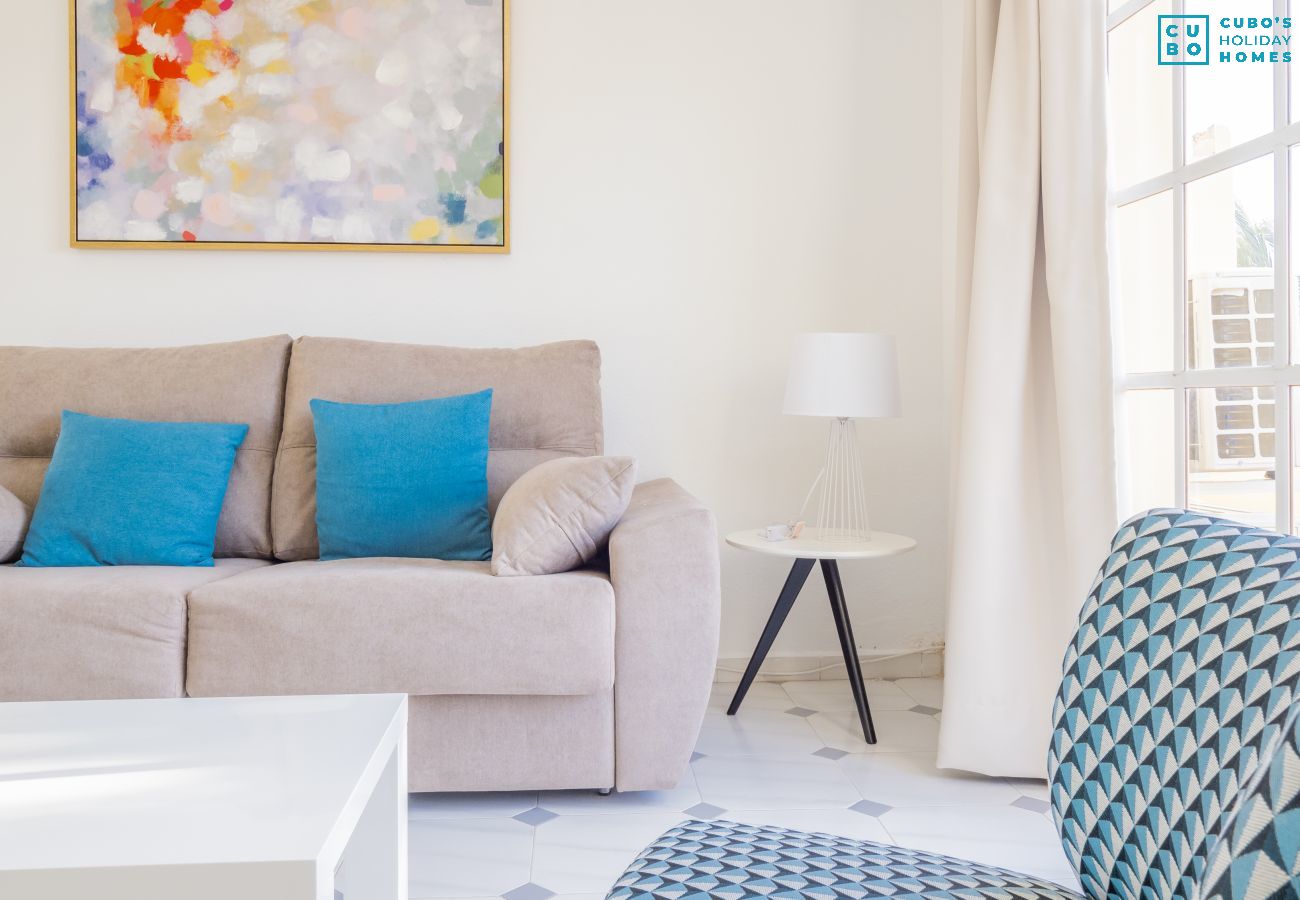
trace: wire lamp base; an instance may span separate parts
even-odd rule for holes
[[[862,461],[854,420],[846,418],[832,419],[824,468],[818,478],[821,488],[816,524],[820,539],[828,541],[869,541],[871,533],[866,504]]]

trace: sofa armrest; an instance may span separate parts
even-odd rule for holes
[[[610,575],[615,592],[615,712],[616,788],[621,791],[675,788],[689,761],[707,706],[717,660],[720,612],[719,549],[714,515],[671,479],[659,479],[636,486],[629,508],[609,538]]]

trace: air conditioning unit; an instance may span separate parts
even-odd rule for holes
[[[1188,280],[1188,369],[1223,369],[1272,366],[1274,357],[1274,282],[1272,270],[1244,268],[1201,274]],[[1196,389],[1188,410],[1189,472],[1259,471],[1275,469],[1275,408],[1273,387],[1228,387]]]

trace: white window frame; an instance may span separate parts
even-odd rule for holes
[[[1122,371],[1122,356],[1117,345],[1115,356],[1116,426],[1120,456],[1119,497],[1127,496],[1123,410],[1126,393],[1146,389],[1172,389],[1174,402],[1175,506],[1188,506],[1188,443],[1187,416],[1189,389],[1233,386],[1274,388],[1276,529],[1284,533],[1294,531],[1292,508],[1291,387],[1300,387],[1300,365],[1291,362],[1291,333],[1297,292],[1288,286],[1291,275],[1290,149],[1300,144],[1300,122],[1289,122],[1290,66],[1300,64],[1300,59],[1288,64],[1274,64],[1273,131],[1200,160],[1186,163],[1184,131],[1185,67],[1171,65],[1173,170],[1141,182],[1111,191],[1111,210],[1170,190],[1172,202],[1174,338],[1172,372],[1128,374]],[[1186,357],[1187,340],[1185,238],[1185,195],[1187,183],[1272,154],[1274,168],[1274,362],[1270,367],[1188,370]],[[1148,6],[1157,0],[1129,0],[1107,16],[1107,34]],[[1120,334],[1122,297],[1111,308],[1115,334]],[[1274,0],[1274,15],[1288,16],[1288,0]],[[1172,0],[1172,14],[1184,13],[1184,0]],[[1290,34],[1300,37],[1300,22],[1294,22]]]

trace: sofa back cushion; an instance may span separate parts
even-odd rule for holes
[[[246,438],[238,449],[218,523],[214,556],[271,558],[270,501],[274,454],[279,441],[285,380],[291,339],[284,335],[229,343],[149,349],[108,349],[0,347],[0,484],[34,508],[58,435],[63,409],[100,416],[161,421],[191,421],[241,423],[250,427]]]
[[[285,561],[319,557],[316,523],[316,447],[310,400],[321,399],[348,403],[396,403],[493,390],[488,463],[489,503],[493,511],[508,486],[525,471],[544,461],[561,457],[599,455],[603,449],[599,349],[590,341],[572,341],[518,349],[453,348],[305,336],[294,343],[287,382],[283,430],[275,470],[272,504],[272,522],[276,557]]]

